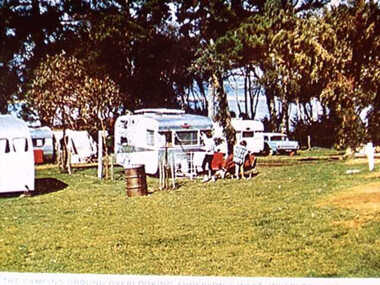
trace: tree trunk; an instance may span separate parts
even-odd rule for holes
[[[259,98],[261,90],[261,87],[257,87],[255,91],[255,94],[253,95],[255,99],[255,100],[252,101],[251,105],[253,106],[252,113],[252,119],[255,120],[256,115],[259,102]],[[253,103],[254,101],[254,105]]]
[[[277,117],[275,105],[274,98],[275,97],[270,94],[268,94],[268,90],[267,88],[266,95],[266,102],[269,114],[269,118],[268,123],[269,123],[267,132],[268,131],[272,131],[277,130],[278,126],[277,125]]]
[[[105,156],[104,157],[104,164],[105,178],[106,180],[109,179],[109,157],[107,144],[106,137],[106,128],[104,123],[102,119],[101,118],[102,136],[101,135],[103,144]]]
[[[249,80],[248,76],[249,70],[245,69],[246,70],[244,80],[244,92],[245,112],[248,117],[248,80]]]
[[[301,106],[299,100],[299,98],[296,99],[297,113],[297,122],[301,121],[302,120],[301,115]]]
[[[63,131],[62,144],[60,144],[62,149],[61,150],[61,164],[59,164],[60,168],[60,169],[62,172],[66,172],[68,169],[68,164],[72,162],[70,160],[69,162],[68,153],[68,139],[66,139],[66,120],[64,111],[64,107],[65,106],[61,107],[62,113],[62,119]]]
[[[213,121],[215,121],[215,99],[216,88],[212,79],[211,82],[209,85],[208,92],[207,101],[208,117]]]
[[[310,110],[308,110],[306,103],[301,103],[301,105],[304,111],[304,115],[306,116],[306,120],[309,122],[312,122],[313,120],[312,116],[313,112],[313,109],[311,104],[309,102]]]
[[[254,96],[252,92],[252,84],[251,79],[249,73],[248,76],[248,90],[250,101],[250,112],[251,116],[250,116],[253,120],[255,115],[254,113],[254,109],[253,105],[254,101]]]
[[[212,76],[212,85],[215,92],[215,98],[217,102],[217,110],[214,121],[217,121],[223,128],[224,134],[227,140],[228,152],[229,154],[232,153],[235,142],[235,131],[231,123],[231,115],[229,111],[228,106],[227,96],[224,90],[223,85],[223,80],[221,75],[214,73]]]
[[[286,99],[284,99],[281,101],[282,105],[282,119],[281,128],[281,132],[284,132],[284,130],[286,134],[289,134],[289,107],[288,103]]]
[[[197,78],[196,80],[199,91],[202,97],[202,101],[201,99],[202,105],[202,113],[208,112],[208,104],[207,97],[203,83],[203,81]]]
[[[236,117],[239,117],[240,116],[242,112],[241,111],[241,107],[239,102],[238,89],[238,85],[236,81],[235,82],[235,98],[239,114],[240,115],[236,114]],[[227,102],[228,104],[228,99]]]

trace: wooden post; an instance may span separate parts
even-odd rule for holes
[[[308,141],[308,150],[311,151],[311,136],[310,135],[307,137]]]
[[[108,155],[108,151],[106,139],[107,135],[107,131],[102,131],[102,139],[103,147],[105,154],[105,155],[103,159],[104,166],[103,164],[104,170],[104,175],[106,180],[109,179],[110,174],[109,173],[110,163],[109,158],[110,160],[110,156]]]
[[[365,152],[368,159],[369,171],[373,171],[374,169],[374,154],[375,152],[372,141],[371,143],[370,141],[365,147]]]
[[[68,155],[67,162],[67,167],[69,175],[73,174],[72,173],[71,168],[71,157],[72,155],[70,150],[68,150],[68,154],[66,155]]]
[[[170,169],[169,160],[168,147],[168,143],[166,143],[165,148],[164,158],[163,163],[163,167],[164,179],[163,181],[164,189],[168,189],[169,187],[169,183]]]
[[[175,182],[175,163],[174,154],[172,157],[170,169],[171,170],[172,182],[172,188],[175,189],[175,185],[176,187]]]
[[[163,165],[160,157],[158,168],[159,166],[159,190],[162,190],[163,188]]]
[[[113,160],[114,156],[112,153],[110,156],[111,167],[110,172],[111,170],[111,179],[113,182],[114,178],[114,162]]]
[[[62,171],[64,168],[62,153],[63,152],[59,149],[57,152],[57,156],[58,168]]]
[[[98,179],[102,180],[103,164],[103,142],[102,135],[103,137],[102,131],[98,131],[98,170],[97,175],[98,173]]]

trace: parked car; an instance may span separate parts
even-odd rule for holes
[[[299,143],[296,141],[289,140],[288,136],[286,134],[278,133],[262,133],[262,134],[264,138],[264,153],[266,154],[291,153],[295,154],[299,148]]]

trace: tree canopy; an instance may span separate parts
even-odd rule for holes
[[[115,116],[119,111],[121,99],[118,87],[109,77],[102,78],[92,77],[81,61],[74,57],[63,53],[53,56],[48,56],[41,63],[35,71],[34,76],[29,88],[27,99],[35,111],[36,109],[42,124],[51,126],[55,124],[65,128],[81,129],[84,128],[91,131],[96,131],[100,129],[105,129],[105,120],[110,117]]]
[[[266,125],[269,129],[290,131],[298,126],[325,122],[335,132],[334,142],[341,146],[355,146],[368,139],[379,141],[377,133],[380,124],[379,69],[379,22],[379,3],[375,1],[348,1],[337,6],[329,6],[326,0],[283,1],[279,0],[195,0],[191,1],[163,0],[70,0],[66,1],[4,0],[0,5],[0,112],[6,113],[8,103],[29,100],[44,122],[52,125],[49,102],[63,97],[60,108],[84,108],[89,101],[81,102],[86,98],[108,105],[108,111],[117,106],[117,112],[144,107],[180,107],[190,111],[207,113],[207,104],[215,104],[219,114],[214,117],[225,128],[227,136],[233,139],[225,82],[237,69],[241,70],[245,80],[245,97],[249,96],[251,115],[255,114],[253,103],[258,101],[258,96],[265,96],[269,114]],[[324,115],[316,121],[312,117],[312,99],[321,102]],[[61,61],[71,79],[62,83],[63,71],[51,69],[53,60]],[[304,115],[297,118],[296,124],[292,126],[291,109],[294,104]],[[69,97],[76,94],[97,94],[92,97],[87,95],[71,102]],[[199,100],[203,109],[192,109],[192,100]],[[106,95],[117,98],[106,103],[100,99]],[[63,94],[52,94],[59,84]],[[50,84],[45,75],[50,66]],[[207,92],[207,86],[212,86],[211,98]],[[360,114],[366,119],[363,124]],[[37,98],[47,102],[38,102]]]

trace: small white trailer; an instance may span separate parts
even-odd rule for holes
[[[212,131],[212,122],[208,117],[190,114],[186,114],[183,110],[160,108],[156,109],[143,109],[137,110],[132,114],[120,116],[116,121],[115,126],[115,132],[114,149],[116,157],[116,163],[125,167],[138,164],[144,164],[146,173],[151,174],[155,174],[158,172],[160,160],[165,156],[175,164],[175,171],[181,170],[184,175],[188,174],[193,171],[193,157],[194,153],[203,153],[203,143],[201,139],[201,132]]]
[[[53,133],[52,131],[49,127],[45,126],[44,127],[34,128],[29,128],[31,134],[33,146],[34,150],[42,150],[43,152],[43,157],[44,161],[53,161],[54,159],[54,148]]]
[[[35,191],[35,173],[34,158],[32,142],[29,130],[25,122],[10,115],[0,115],[0,193],[16,192]]]
[[[89,134],[87,131],[65,130],[65,136],[68,149],[71,153],[71,163],[75,164],[78,163],[85,163],[93,160],[97,155],[97,144]],[[56,145],[55,148],[57,153],[61,151],[63,147],[63,130],[54,130],[53,133],[55,140]]]
[[[247,143],[247,149],[253,153],[260,153],[264,151],[264,139],[262,135],[264,130],[264,126],[262,122],[256,120],[252,120],[232,119],[231,123],[234,128],[236,132],[236,138],[238,143],[244,139]]]

